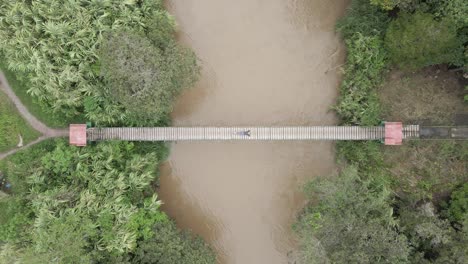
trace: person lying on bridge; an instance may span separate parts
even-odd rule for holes
[[[250,137],[251,135],[251,131],[249,130],[244,131],[236,132],[236,134],[242,136],[246,136]]]

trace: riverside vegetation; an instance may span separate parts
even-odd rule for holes
[[[35,139],[39,136],[39,133],[30,126],[27,123],[17,112],[13,104],[9,101],[7,97],[4,93],[0,91],[0,152],[8,150],[17,145],[21,136],[23,139],[25,144]]]
[[[4,60],[1,65],[20,98],[36,116],[50,126],[61,127],[72,121],[89,120],[98,125],[168,125],[172,102],[182,89],[195,83],[199,71],[195,55],[189,50],[177,44],[174,38],[175,22],[158,0],[95,1],[29,0],[12,1],[0,0],[0,52]],[[215,256],[202,240],[177,229],[172,221],[162,212],[153,185],[158,179],[157,164],[166,158],[168,150],[164,144],[102,143],[81,149],[69,146],[62,140],[49,140],[0,162],[0,170],[6,174],[13,187],[12,194],[0,200],[0,263],[215,263]],[[339,176],[328,179],[320,179],[307,184],[305,190],[311,201],[301,214],[295,227],[300,239],[302,262],[309,263],[463,263],[467,258],[468,233],[466,167],[468,148],[465,143],[413,143],[400,150],[385,150],[376,142],[361,143],[345,142],[337,145],[339,157],[345,165]],[[348,14],[338,25],[348,47],[348,58],[340,96],[336,109],[344,124],[377,125],[386,115],[379,89],[391,64],[406,70],[415,70],[425,66],[443,63],[458,67],[466,67],[467,5],[464,0],[354,0]],[[394,158],[397,167],[403,164],[403,151],[419,153],[410,161],[420,162],[394,171],[388,162]]]
[[[300,262],[305,263],[465,263],[468,258],[468,191],[468,144],[464,142],[407,142],[405,146],[394,148],[381,146],[378,142],[345,142],[337,144],[338,159],[343,165],[339,175],[315,180],[306,184],[305,193],[310,200],[294,227],[300,238]],[[432,65],[444,64],[460,72],[467,71],[468,2],[456,0],[435,1],[403,0],[353,0],[347,14],[337,25],[337,29],[344,37],[348,53],[340,96],[335,109],[344,124],[363,125],[377,125],[389,115],[410,117],[401,121],[415,121],[415,112],[399,113],[405,109],[386,109],[392,103],[389,98],[380,95],[385,79],[401,70],[407,75],[391,83],[406,89],[391,99],[417,105],[420,99],[404,94],[411,94],[413,86],[403,84],[409,81],[421,86],[436,80],[424,75],[425,81],[418,80],[431,68],[420,69]],[[458,83],[465,82],[460,74],[446,72],[453,79],[458,79],[450,90],[455,90],[458,96],[448,102],[449,106],[463,104],[463,87]],[[437,82],[434,89],[419,90],[423,96],[432,98],[438,94],[441,102],[447,97],[441,92],[430,94],[436,89],[442,89],[442,82]],[[417,112],[430,113],[425,118],[431,119],[433,112],[417,108]],[[440,125],[450,125],[452,121],[446,118]],[[439,101],[435,100],[432,106],[437,106]],[[385,89],[398,89],[394,86]],[[448,106],[443,111],[450,111]]]
[[[163,8],[162,1],[156,0],[99,1],[91,0],[76,1],[36,0],[0,1],[0,52],[3,59],[1,66],[21,100],[40,120],[52,127],[64,127],[70,122],[89,120],[98,125],[150,126],[168,124],[173,101],[182,89],[189,87],[197,80],[199,70],[196,58],[192,51],[177,44],[174,35],[176,28],[175,21]],[[158,182],[157,164],[166,158],[169,150],[165,144],[101,143],[82,148],[70,147],[62,140],[49,140],[0,161],[0,170],[4,172],[13,186],[11,195],[0,200],[0,263],[215,263],[215,257],[211,249],[199,238],[177,229],[172,221],[159,209],[160,203],[153,187]]]

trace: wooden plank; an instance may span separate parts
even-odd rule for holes
[[[468,127],[458,127],[456,128],[452,128],[451,131],[451,138],[456,139],[468,139]]]
[[[367,140],[372,140],[384,138],[384,129],[381,127],[370,127],[366,128],[354,127],[344,127],[328,126],[324,127],[314,126],[310,127],[212,127],[178,127],[132,128],[93,128],[88,130],[89,137],[91,141],[108,140],[150,141],[166,141],[189,140]],[[415,128],[405,127],[405,136],[412,136]],[[252,136],[245,135],[241,132],[250,130]]]

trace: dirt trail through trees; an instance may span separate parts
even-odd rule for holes
[[[0,153],[0,160],[1,160],[23,149],[31,146],[47,139],[57,137],[64,137],[68,135],[68,129],[54,129],[50,128],[40,121],[34,116],[30,113],[26,107],[16,95],[10,86],[7,80],[2,72],[0,72],[0,88],[8,97],[13,103],[22,117],[36,130],[42,134],[39,138],[27,144],[21,148],[14,149],[6,152]]]

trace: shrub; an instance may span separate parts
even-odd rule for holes
[[[385,43],[390,55],[390,58],[393,63],[403,68],[410,69],[415,69],[426,66],[445,63],[451,63],[460,65],[463,58],[463,45],[457,37],[457,30],[454,24],[449,20],[436,21],[433,15],[419,12],[412,14],[404,14],[395,20],[391,22],[385,37]]]
[[[337,143],[337,153],[339,158],[343,158],[347,162],[352,165],[356,167],[361,174],[362,178],[368,175],[374,175],[385,168],[386,164],[385,164],[381,148],[382,144],[379,142],[363,142],[343,141]]]
[[[378,6],[385,10],[390,10],[396,7],[400,0],[370,0],[370,2],[374,5]]]
[[[348,54],[344,80],[340,88],[341,93],[337,105],[335,109],[344,122],[348,124],[364,125],[377,125],[380,121],[380,106],[376,92],[376,88],[381,82],[382,78],[381,74],[386,65],[386,54],[381,39],[377,36],[366,36],[358,33],[350,39],[346,40],[346,44],[348,49]]]
[[[439,7],[438,10],[438,14],[443,17],[447,19],[453,20],[458,29],[459,28],[468,27],[468,2],[464,0],[448,0],[444,1],[440,1],[442,2]]]
[[[401,10],[407,11],[422,10],[427,11],[433,8],[438,5],[439,5],[440,0],[370,0],[370,2],[374,5],[378,6],[384,10],[391,10],[397,7]]]
[[[31,223],[30,216],[30,212],[29,208],[25,205],[25,201],[18,197],[9,197],[0,199],[0,242],[14,241],[18,241],[22,237],[26,235],[27,229]]]
[[[148,231],[157,221],[167,221],[167,216],[158,209],[160,204],[154,193],[149,192],[145,195],[141,194],[147,191],[155,176],[154,166],[157,161],[154,153],[138,154],[132,143],[104,143],[84,149],[66,146],[61,140],[55,149],[39,158],[40,162],[34,167],[29,168],[27,180],[28,192],[18,194],[25,198],[32,213],[30,221],[34,222],[28,236],[21,239],[29,243],[24,248],[24,254],[19,255],[20,259],[28,258],[29,254],[37,254],[49,260],[54,259],[69,263],[78,254],[97,260],[106,253],[120,255],[135,250],[138,239],[149,239],[154,234]]]
[[[98,81],[92,67],[98,60],[96,51],[102,40],[102,33],[110,31],[113,27],[124,28],[141,29],[145,23],[147,16],[151,16],[152,11],[162,8],[160,1],[96,1],[19,0],[21,1],[7,1],[0,5],[0,48],[7,59],[9,68],[29,77],[30,83],[29,92],[56,111],[73,115],[82,105],[83,99],[86,95],[93,94]]]
[[[407,236],[412,246],[411,263],[463,263],[462,259],[464,259],[468,256],[465,244],[468,237],[462,232],[458,232],[451,226],[449,221],[439,218],[435,208],[430,201],[418,206],[410,206],[400,203],[398,209],[401,232]]]
[[[356,34],[361,34],[367,36],[384,35],[389,21],[387,14],[375,6],[371,5],[368,0],[353,0],[348,10],[347,11],[346,16],[339,20],[337,24],[337,30],[343,35],[345,39],[349,39]]]
[[[16,72],[8,69],[6,60],[4,56],[0,53],[0,69],[3,73],[8,81],[10,86],[16,95],[27,108],[29,112],[46,125],[50,127],[58,127],[62,128],[67,127],[69,123],[77,122],[83,119],[83,117],[74,115],[68,117],[62,113],[53,112],[50,108],[38,101],[36,97],[31,96],[27,91],[30,86],[30,82],[27,75]]]
[[[468,183],[466,183],[454,191],[451,196],[450,205],[448,211],[449,220],[462,223],[463,219],[468,217]]]
[[[17,111],[16,107],[9,100],[7,96],[0,89],[0,153],[14,147],[18,144],[20,134],[24,141],[23,143],[26,144],[35,139],[39,137],[40,133],[34,130],[20,115]]]
[[[0,51],[7,59],[8,68],[18,76],[25,76],[28,81],[28,93],[39,100],[44,107],[67,117],[80,117],[84,115],[97,124],[116,125],[127,124],[152,125],[165,120],[175,95],[183,88],[190,86],[196,80],[198,69],[194,53],[177,45],[174,37],[175,27],[174,19],[163,9],[162,0],[116,1],[90,1],[22,0],[20,1],[7,1],[0,5]],[[42,113],[36,107],[37,113]]]
[[[150,239],[139,243],[137,249],[131,258],[130,263],[147,264],[171,264],[175,263],[206,264],[212,264],[216,263],[216,259],[211,249],[205,244],[201,238],[195,237],[185,232],[178,230],[173,222],[169,221],[165,222],[158,222],[154,227],[154,231],[157,235]]]
[[[390,200],[390,191],[384,178],[377,176],[366,180],[360,179],[356,167],[347,167],[339,176],[332,179],[321,179],[313,181],[306,186],[306,193],[311,201],[304,211],[295,227],[300,239],[302,260],[306,263],[407,263],[410,249],[405,237],[398,234]]]
[[[174,42],[168,43],[164,50],[160,49],[142,34],[120,30],[109,35],[105,39],[99,53],[102,61],[101,68],[101,73],[106,83],[104,94],[111,98],[115,102],[127,108],[127,123],[154,124],[163,119],[171,112],[173,102],[182,89],[189,87],[197,80],[198,70],[195,55],[187,49],[181,47]],[[161,47],[161,41],[156,34],[151,34]]]

